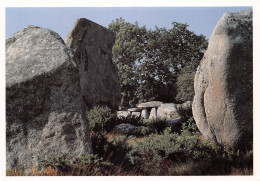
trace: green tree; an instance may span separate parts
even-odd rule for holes
[[[195,61],[197,62],[193,62],[193,64],[190,64],[183,68],[177,78],[177,84],[176,82],[177,87],[177,91],[176,100],[179,102],[184,102],[193,100],[194,96],[194,80],[196,72],[196,69],[199,63],[199,61]]]
[[[193,93],[193,74],[207,47],[207,41],[203,35],[198,36],[193,32],[188,29],[188,25],[174,22],[172,28],[168,30],[165,28],[161,28],[155,27],[155,29],[148,32],[148,36],[147,45],[145,51],[145,55],[139,67],[139,72],[141,83],[139,94],[139,101],[142,97],[146,100],[151,100],[156,99],[165,102],[174,102],[176,101],[181,102],[190,98]],[[182,98],[181,94],[185,94],[186,98]],[[190,75],[184,75],[184,73],[188,73]],[[162,94],[166,92],[166,96]],[[185,79],[185,82],[180,81]],[[150,94],[144,94],[144,92],[148,93]]]
[[[113,50],[114,63],[118,66],[119,71],[119,75],[121,79],[122,95],[121,105],[125,107],[135,106],[136,103],[145,101],[158,100],[165,102],[181,102],[186,99],[188,99],[192,96],[187,96],[187,98],[181,98],[187,89],[189,95],[190,93],[190,86],[193,86],[192,76],[182,75],[182,74],[195,71],[207,47],[207,41],[203,35],[197,35],[188,29],[188,25],[180,23],[174,22],[171,29],[161,28],[156,27],[153,29],[147,30],[145,26],[140,27],[137,22],[133,24],[124,21],[124,19],[120,18],[110,24],[109,29],[116,33],[116,41]],[[185,81],[185,84],[180,85],[183,79],[190,78],[189,81]]]
[[[113,54],[113,62],[117,65],[119,72],[119,76],[121,80],[121,106],[125,107],[134,106],[138,101],[135,95],[135,91],[138,86],[138,78],[137,80],[138,75],[136,71],[138,65],[137,64],[138,60],[142,59],[144,53],[144,49],[146,40],[146,31],[147,33],[146,26],[140,27],[137,22],[133,24],[127,22],[126,23],[124,19],[121,18],[116,20],[109,24],[109,29],[116,34],[116,40],[112,50]]]

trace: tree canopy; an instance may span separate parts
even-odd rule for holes
[[[166,102],[182,102],[190,99],[193,95],[193,81],[194,73],[207,47],[208,43],[204,35],[197,35],[188,29],[188,24],[173,22],[171,29],[161,28],[156,27],[148,30],[145,26],[140,27],[138,22],[132,23],[126,22],[123,18],[119,18],[109,24],[109,29],[115,33],[116,39],[113,49],[113,60],[118,68],[121,85],[121,107],[133,107],[139,102],[155,100]]]

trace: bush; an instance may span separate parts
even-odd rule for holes
[[[190,118],[186,121],[182,123],[182,130],[186,130],[193,133],[199,133],[199,130],[193,117]]]
[[[113,166],[113,164],[109,162],[105,161],[101,158],[96,155],[92,154],[86,154],[77,159],[76,163],[74,165],[74,174],[77,175],[90,175],[94,176],[101,175],[106,175],[108,170],[110,170]],[[76,173],[78,174],[75,174]]]
[[[145,141],[134,144],[133,148],[128,155],[131,162],[147,175],[158,175],[162,174],[163,170],[162,168],[162,164],[167,161],[178,162],[183,162],[188,159],[199,160],[207,160],[207,158],[211,156],[211,146],[208,142],[204,142],[199,138],[199,134],[195,133],[195,135],[187,130],[182,131],[181,136],[175,133],[171,133],[170,127],[169,129],[165,129],[162,135],[157,134],[149,136]]]
[[[125,136],[115,137],[110,143],[107,138],[104,134],[95,134],[91,136],[92,140],[93,153],[98,156],[98,157],[111,162],[112,163],[116,164],[120,164],[120,165],[125,162],[128,162],[126,155],[131,149],[131,148],[127,143],[127,137]]]
[[[109,127],[109,122],[112,116],[110,107],[105,106],[95,106],[87,113],[87,117],[89,121],[90,126],[90,130],[96,132],[106,132]]]
[[[125,123],[126,125],[127,123],[131,124],[135,126],[145,126],[145,124],[143,122],[143,118],[137,117],[132,115],[127,117],[115,118],[118,120],[116,121],[117,123],[116,125]]]
[[[167,126],[167,124],[166,119],[154,119],[149,122],[147,122],[147,126],[151,129],[156,131],[157,133],[161,134]]]
[[[178,145],[170,145],[169,142],[173,142],[177,135],[171,134],[170,135],[168,131],[165,131],[163,135],[154,134],[156,135],[151,134],[147,139],[142,142],[134,142],[133,147],[133,149],[129,152],[128,156],[132,164],[134,164],[139,169],[147,175],[158,175],[160,171],[160,164],[162,160],[166,158],[168,154],[172,152],[175,148],[177,146],[178,148]]]
[[[69,162],[66,159],[66,154],[62,153],[61,153],[56,156],[51,156],[46,159],[40,160],[39,166],[44,168],[51,167],[54,169],[56,169],[62,172],[67,172],[70,168]]]

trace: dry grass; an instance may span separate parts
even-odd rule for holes
[[[19,170],[16,168],[13,170],[7,170],[6,172],[6,176],[58,176],[59,174],[58,175],[58,170],[56,169],[51,168],[53,167],[47,167],[46,169],[40,170],[38,168],[35,164],[36,163],[32,162],[32,172],[27,174],[21,171],[17,171]]]
[[[230,175],[253,175],[253,169],[243,168],[232,168],[231,171]]]
[[[6,172],[6,176],[24,176],[24,173],[20,171],[16,170],[18,169],[16,168],[13,170],[7,170]]]

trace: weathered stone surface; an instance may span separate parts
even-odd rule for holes
[[[252,10],[247,10],[236,13],[225,13],[218,22],[212,34],[208,48],[197,70],[195,78],[195,95],[193,103],[193,114],[197,125],[204,137],[210,140],[214,140],[221,144],[225,144],[231,147],[242,147],[251,142],[252,138],[253,99],[252,92],[253,88],[252,59]]]
[[[132,112],[131,115],[135,117],[140,117],[141,115],[141,113],[139,112]]]
[[[6,143],[7,169],[15,168],[22,169],[26,171],[31,170],[33,160],[36,164],[45,157],[61,153],[67,153],[67,159],[72,160],[84,153],[91,151],[89,143],[88,130],[85,117],[85,112],[82,105],[82,98],[79,85],[79,77],[77,69],[73,64],[71,57],[73,53],[64,43],[58,34],[50,30],[32,26],[28,26],[17,33],[6,41]]]
[[[175,107],[175,110],[182,109],[192,109],[192,101],[187,101],[182,104],[175,104],[171,105]]]
[[[117,111],[117,117],[120,118],[125,118],[132,115],[131,114],[131,113],[127,111]]]
[[[24,82],[36,76],[42,75],[47,72],[51,72],[59,67],[69,60],[72,55],[72,51],[67,48],[63,41],[58,34],[52,31],[47,30],[43,30],[42,28],[34,26],[27,26],[6,40],[6,86],[9,87],[18,83]],[[47,48],[48,46],[48,51],[45,51],[44,47]]]
[[[174,117],[177,113],[176,109],[175,108],[175,104],[173,103],[163,103],[157,110],[157,118],[164,118],[168,119]]]
[[[129,108],[128,111],[131,112],[138,112],[142,110],[141,108]]]
[[[119,106],[120,98],[120,88],[119,79],[117,74],[117,70],[115,66],[112,62],[112,47],[114,44],[115,38],[114,34],[107,29],[95,23],[84,18],[80,18],[75,22],[74,26],[68,35],[66,39],[66,43],[70,48],[74,50],[75,54],[74,59],[76,61],[80,76],[80,83],[84,98],[88,106],[91,107],[97,104],[104,104],[108,105],[115,110],[118,110]]]
[[[149,101],[151,102],[142,103],[137,106],[139,108],[156,108],[160,107],[163,102],[157,101]]]
[[[156,108],[152,108],[149,116],[149,119],[156,119],[157,115],[157,111]]]
[[[128,123],[126,124],[123,123],[123,124],[118,125],[113,128],[112,132],[114,132],[124,134],[133,134],[139,132],[139,133],[144,132],[152,131],[147,127],[143,126],[135,126],[131,124]]]
[[[141,116],[142,118],[147,119],[149,118],[149,114],[147,110],[145,108],[143,111],[142,109]]]

